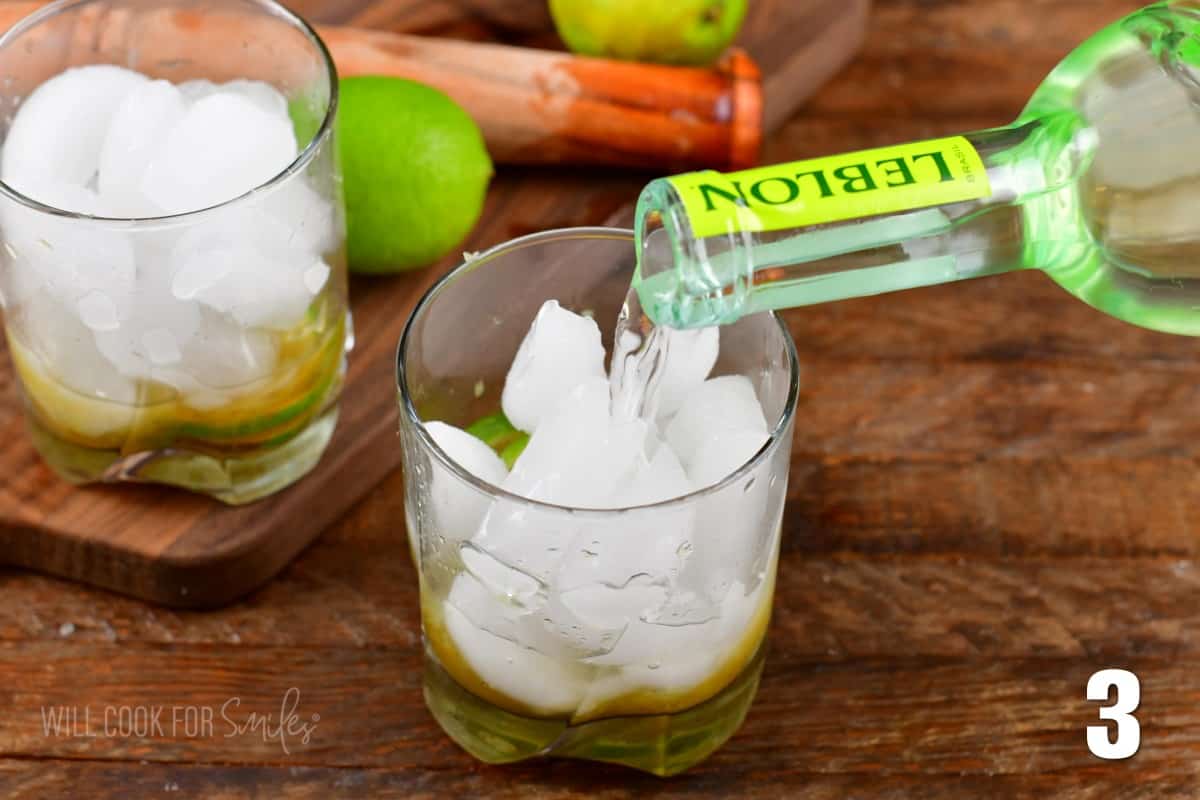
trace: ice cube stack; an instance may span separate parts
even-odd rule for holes
[[[271,374],[278,356],[275,333],[296,327],[332,273],[324,258],[336,240],[334,208],[300,174],[236,203],[181,222],[141,223],[140,227],[55,216],[3,199],[0,220],[7,245],[0,297],[10,318],[10,327],[71,389],[121,402],[135,401],[138,381],[151,380],[177,388],[183,400],[201,408],[221,404],[240,387]],[[0,179],[25,196],[55,209],[89,216],[127,219],[175,215],[217,206],[265,184],[296,160],[298,147],[285,96],[264,82],[237,80],[222,84],[194,80],[176,85],[114,65],[71,68],[39,85],[18,108],[0,154]]]
[[[764,606],[766,564],[749,565],[761,537],[773,535],[778,520],[767,520],[766,480],[744,481],[695,501],[622,515],[569,514],[503,499],[489,500],[440,465],[434,463],[432,512],[439,534],[456,549],[464,566],[444,598],[443,623],[458,652],[478,677],[526,707],[545,714],[582,713],[641,688],[686,692],[709,678],[736,647]],[[597,323],[548,301],[540,309],[512,364],[501,398],[505,415],[532,438],[509,472],[485,443],[447,425],[432,422],[427,429],[444,452],[469,472],[516,495],[556,505],[590,509],[630,508],[670,500],[713,485],[751,459],[768,442],[768,425],[751,381],[738,375],[708,378],[719,353],[719,329],[659,332],[670,339],[657,417],[647,419],[614,412]]]

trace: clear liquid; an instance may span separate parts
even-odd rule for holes
[[[714,695],[692,707],[673,713],[620,714],[580,723],[513,713],[486,701],[457,682],[430,647],[426,647],[423,686],[426,703],[445,731],[463,748],[485,763],[502,764],[545,755],[611,762],[666,776],[677,774],[698,763],[721,747],[738,730],[755,698],[767,648],[764,642],[731,682]]]
[[[1097,145],[1091,165],[1074,187],[1055,202],[1043,202],[1033,210],[1045,216],[1044,224],[1073,231],[1078,246],[1051,261],[1048,271],[1062,286],[1088,302],[1134,324],[1170,332],[1200,335],[1200,83],[1199,58],[1200,15],[1182,8],[1173,13],[1161,8],[1141,12],[1123,26],[1132,46],[1079,75],[1073,104],[1096,133]]]
[[[1147,8],[1096,34],[1063,61],[1036,92],[1023,116],[1011,127],[967,135],[985,163],[993,193],[989,198],[884,216],[772,232],[708,238],[680,244],[667,219],[675,209],[652,183],[644,198],[637,284],[640,297],[651,319],[681,327],[721,324],[760,310],[801,306],[1026,268],[1040,268],[1071,293],[1118,319],[1164,332],[1200,335],[1200,88],[1200,2],[1179,2]]]
[[[447,734],[474,756],[487,763],[507,763],[535,756],[560,756],[618,763],[665,776],[679,773],[706,758],[737,731],[753,701],[764,661],[776,566],[774,551],[744,596],[739,583],[716,608],[682,588],[671,588],[681,599],[654,622],[663,632],[704,625],[712,630],[707,653],[670,653],[661,663],[595,664],[571,657],[559,665],[582,673],[588,688],[584,699],[570,712],[551,714],[527,704],[533,702],[492,683],[472,666],[466,650],[461,650],[450,623],[452,590],[457,580],[471,573],[461,553],[473,550],[475,567],[491,557],[469,545],[439,538],[438,544],[422,552],[422,616],[426,647],[424,691],[427,704]],[[614,415],[656,422],[660,389],[673,345],[685,332],[653,324],[642,311],[637,294],[631,288],[616,323],[610,375]],[[532,578],[538,589],[528,597],[514,593],[507,598],[514,608],[535,612],[561,602],[556,589]],[[490,629],[468,619],[478,635],[496,635],[519,644],[504,634],[504,627]],[[541,676],[554,697],[554,670],[546,670]],[[711,627],[724,619],[733,633],[718,633]],[[776,543],[780,534],[778,517],[769,540]],[[629,580],[660,580],[647,572]],[[529,668],[520,662],[513,669]]]
[[[756,589],[745,598],[737,640],[720,642],[721,651],[694,656],[702,659],[712,655],[711,668],[699,682],[675,686],[630,684],[623,676],[628,668],[595,665],[587,667],[589,687],[626,685],[623,692],[605,697],[598,705],[586,704],[567,714],[539,714],[478,675],[457,648],[442,611],[456,570],[449,562],[431,569],[431,558],[424,559],[421,609],[425,642],[424,693],[428,707],[448,734],[473,756],[487,763],[509,763],[536,756],[568,757],[617,763],[665,776],[680,773],[711,755],[737,731],[754,699],[765,656],[777,560],[772,556]]]
[[[671,338],[677,334],[677,330],[666,326],[656,326],[643,310],[637,292],[631,288],[626,297],[614,329],[610,376],[614,416],[655,420],[658,408],[658,389],[670,351]]]
[[[343,379],[349,337],[343,291],[339,286],[328,289],[313,303],[303,322],[290,331],[272,333],[276,362],[270,374],[243,384],[210,389],[208,402],[200,403],[171,386],[153,381],[137,381],[134,402],[121,402],[98,393],[83,392],[62,378],[59,364],[47,357],[35,343],[22,336],[22,326],[9,324],[8,335],[10,355],[19,378],[29,429],[37,450],[58,475],[73,482],[126,480],[169,484],[207,493],[233,505],[249,502],[288,485],[314,467],[331,436],[337,418],[336,403]]]

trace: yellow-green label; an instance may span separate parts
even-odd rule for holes
[[[679,175],[669,179],[681,198],[695,237],[702,238],[737,231],[772,231],[903,211],[987,197],[991,191],[981,157],[966,138],[958,136],[770,166],[726,174],[709,171]]]

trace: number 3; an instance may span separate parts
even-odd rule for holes
[[[1140,724],[1132,713],[1138,708],[1140,701],[1140,684],[1136,674],[1122,669],[1104,669],[1092,674],[1087,685],[1087,700],[1104,701],[1108,699],[1110,686],[1116,688],[1116,700],[1112,705],[1099,708],[1099,715],[1102,720],[1110,720],[1116,723],[1116,740],[1109,741],[1110,726],[1105,725],[1088,726],[1086,731],[1088,748],[1097,757],[1109,760],[1127,759],[1138,751],[1140,744]]]

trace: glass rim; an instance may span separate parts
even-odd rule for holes
[[[124,226],[143,224],[182,222],[209,215],[244,202],[281,184],[307,166],[313,159],[322,142],[329,137],[336,114],[339,96],[338,73],[331,54],[316,30],[304,19],[275,0],[241,0],[258,7],[298,29],[314,47],[324,65],[330,87],[329,99],[320,124],[307,143],[284,169],[269,179],[236,196],[203,208],[169,214],[141,217],[114,217],[89,214],[61,209],[27,196],[0,179],[0,195],[32,210],[57,217]],[[0,50],[11,47],[16,39],[60,13],[96,3],[102,0],[55,0],[24,17],[0,35]]]
[[[415,322],[442,290],[462,274],[504,254],[530,245],[571,238],[620,239],[634,240],[635,232],[630,229],[599,226],[586,226],[554,229],[533,233],[503,242],[488,249],[465,257],[463,261],[436,281],[421,297],[407,320],[397,347],[395,379],[400,396],[401,412],[414,427],[421,442],[453,474],[476,490],[493,498],[540,510],[590,517],[601,517],[615,514],[674,508],[689,504],[719,492],[734,484],[772,455],[783,441],[797,409],[799,390],[799,361],[794,341],[782,319],[774,312],[767,312],[774,321],[783,340],[788,359],[789,387],[783,410],[763,446],[744,463],[717,482],[686,494],[653,503],[617,508],[579,508],[536,500],[515,494],[478,477],[462,467],[438,446],[414,407],[407,381],[405,359]]]

